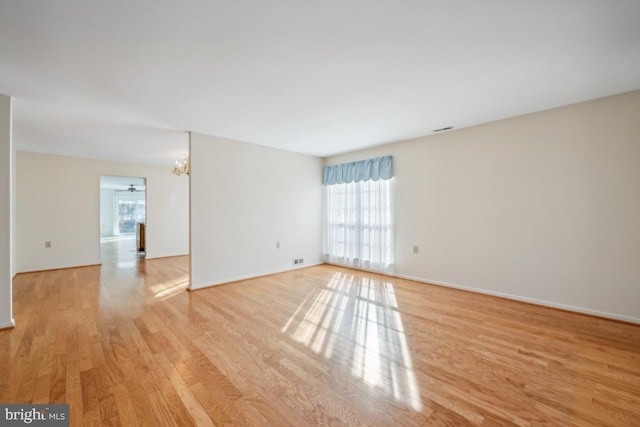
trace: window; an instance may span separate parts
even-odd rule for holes
[[[382,272],[393,272],[394,264],[392,206],[392,177],[391,158],[387,157],[325,168],[324,205],[324,227],[323,250],[325,261],[338,264]],[[380,173],[380,164],[384,159],[389,163],[389,171]],[[337,172],[338,178],[332,177],[327,168],[340,168]],[[361,165],[369,161],[371,167]],[[344,182],[344,176],[352,182]],[[367,173],[370,168],[374,173]],[[355,170],[348,170],[351,166]]]
[[[145,222],[146,212],[145,195],[144,191],[130,193],[129,191],[116,190],[114,194],[114,236],[121,235],[130,235],[136,233],[136,224],[140,222]]]
[[[146,212],[145,211],[145,199],[134,200],[118,199],[117,207],[118,211],[117,213],[119,234],[135,234],[136,230],[136,223],[145,221]]]

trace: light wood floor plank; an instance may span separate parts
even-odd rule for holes
[[[0,331],[0,403],[69,403],[72,426],[194,425],[239,426],[424,426],[640,426],[640,326],[332,266],[324,265],[190,292],[186,291],[188,272],[187,256],[18,275],[14,281],[14,329]]]

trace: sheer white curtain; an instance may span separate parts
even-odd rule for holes
[[[324,185],[324,218],[323,251],[325,261],[332,263],[369,270],[392,273],[395,267],[394,262],[392,203],[392,193],[393,179],[379,179],[329,185]]]

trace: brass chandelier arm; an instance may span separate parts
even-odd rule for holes
[[[183,174],[187,174],[188,175],[190,174],[189,159],[185,158],[183,163],[178,162],[180,161],[176,161],[176,165],[174,167],[172,171],[175,174],[179,176]]]

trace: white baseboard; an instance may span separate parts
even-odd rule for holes
[[[543,306],[600,317],[637,324],[640,324],[640,318],[612,313],[548,301],[525,297],[517,295],[489,290],[480,288],[461,285],[395,273],[380,272],[340,265],[322,261],[317,263],[298,267],[276,270],[250,275],[231,278],[218,282],[201,284],[189,287],[190,290],[196,290],[264,276],[286,272],[318,265],[327,264],[375,273],[414,281],[422,283],[440,286],[493,296]]]
[[[631,316],[622,315],[569,305],[531,298],[505,293],[478,288],[460,285],[399,274],[393,276],[423,283],[463,290],[483,294],[544,306],[554,308],[617,320],[632,323],[640,324],[640,318]]]
[[[244,276],[239,276],[225,279],[221,281],[212,283],[210,282],[202,284],[192,284],[187,288],[192,291],[193,291],[210,287],[227,284],[244,280],[247,280],[265,276],[298,270],[315,266],[324,264],[324,262],[320,262],[288,268],[257,273]]]
[[[55,267],[37,270],[33,270],[17,271],[16,276],[21,274],[36,273],[48,272],[52,271],[72,269],[79,268],[99,266],[103,264],[100,261],[99,263],[93,264],[86,264],[78,265],[63,267]]]
[[[13,317],[10,322],[6,322],[0,323],[0,329],[6,329],[15,327],[15,320]]]
[[[149,256],[145,255],[145,260],[154,260],[166,258],[181,257],[185,256],[189,256],[189,253],[184,253],[180,254],[166,255],[153,256]]]

